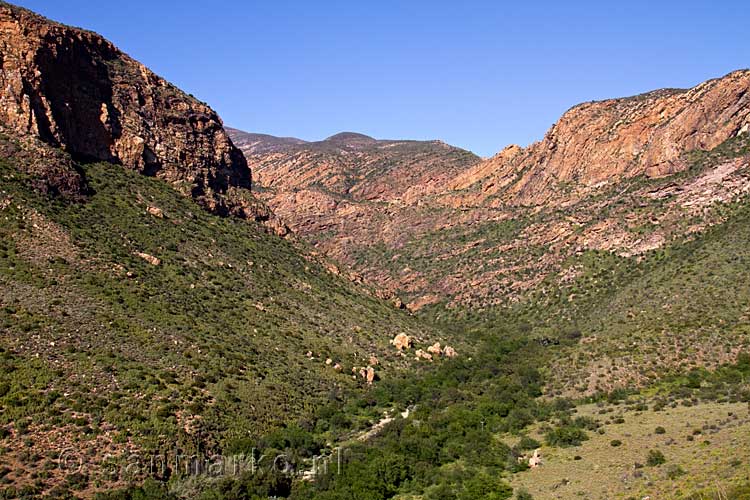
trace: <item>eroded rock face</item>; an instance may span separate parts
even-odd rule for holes
[[[76,159],[113,162],[165,180],[185,194],[193,197],[208,208],[220,213],[263,217],[250,202],[235,203],[232,196],[226,196],[232,188],[247,190],[251,185],[251,174],[243,154],[234,146],[224,130],[221,120],[212,109],[171,85],[97,34],[55,23],[24,9],[0,3],[0,124],[18,136],[34,136],[51,146],[66,151]]]
[[[632,97],[585,103],[572,108],[548,131],[543,140],[524,149],[512,145],[494,157],[461,174],[449,186],[453,189],[476,188],[468,198],[473,204],[497,195],[506,204],[537,205],[569,195],[563,188],[566,183],[583,189],[615,180],[644,174],[650,177],[661,177],[684,170],[687,166],[681,157],[686,151],[712,149],[750,126],[750,70],[732,72],[722,78],[707,81],[689,90],[664,89]]]

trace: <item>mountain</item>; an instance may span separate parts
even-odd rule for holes
[[[0,41],[3,47],[0,105],[0,122],[6,132],[30,138],[22,143],[23,147],[40,150],[39,143],[68,152],[75,160],[112,162],[167,181],[183,194],[192,197],[204,206],[220,214],[231,213],[251,218],[266,219],[270,217],[268,210],[247,195],[251,182],[251,173],[241,152],[232,144],[217,114],[208,106],[183,92],[119,50],[111,43],[95,33],[54,23],[29,11],[3,2],[0,6]],[[49,189],[73,195],[83,194],[85,181],[70,165],[61,160],[54,169],[27,168]]]
[[[173,87],[94,33],[60,25],[3,2],[0,6],[0,296],[0,498],[291,500],[485,500],[545,498],[749,498],[750,487],[744,454],[750,445],[750,280],[750,140],[745,70],[687,90],[668,90],[574,107],[539,142],[526,148],[510,146],[489,161],[439,141],[380,140],[348,131],[313,142],[226,130],[212,109]],[[297,233],[285,239],[286,223]]]
[[[322,141],[276,147],[270,152],[253,152],[243,148],[249,163],[253,166],[256,178],[257,196],[267,203],[295,232],[332,258],[351,266],[380,288],[392,291],[407,289],[383,274],[382,255],[373,255],[373,259],[360,255],[371,249],[377,254],[377,245],[398,247],[432,227],[447,224],[448,220],[425,213],[433,204],[430,200],[443,193],[445,185],[460,174],[481,162],[480,158],[470,152],[436,141],[376,140],[359,134],[341,133]],[[240,133],[229,130],[234,140],[242,140]]]
[[[2,61],[0,160],[0,420],[2,495],[72,497],[93,498],[94,492],[143,480],[149,474],[111,475],[105,463],[112,457],[148,456],[174,449],[187,454],[230,451],[283,426],[312,426],[318,407],[408,370],[418,362],[400,355],[389,343],[399,333],[424,347],[449,340],[439,328],[424,324],[375,295],[373,290],[344,278],[334,264],[313,254],[305,245],[270,234],[263,225],[273,214],[249,210],[264,206],[252,197],[248,164],[223,129],[220,119],[210,108],[181,92],[95,34],[54,23],[21,8],[2,3],[0,10]],[[64,453],[74,453],[87,467],[74,470],[65,466]],[[160,471],[162,480],[178,470]]]
[[[634,97],[582,104],[569,110],[540,141],[526,148],[510,145],[488,161],[441,143],[388,142],[365,149],[325,152],[315,143],[297,145],[267,154],[247,154],[256,171],[262,198],[289,223],[290,227],[326,254],[350,266],[371,283],[402,296],[414,311],[431,304],[480,308],[517,302],[551,275],[562,272],[565,260],[583,250],[603,250],[635,256],[713,224],[711,217],[698,217],[718,200],[730,201],[747,189],[745,174],[748,161],[742,154],[727,156],[727,163],[704,169],[696,168],[695,151],[719,150],[729,140],[747,134],[750,123],[750,71],[738,71],[687,90],[661,90]]]
[[[663,89],[628,98],[586,103],[573,107],[548,131],[543,140],[525,149],[513,146],[456,179],[451,188],[457,190],[467,190],[484,203],[490,196],[511,204],[538,205],[552,200],[570,198],[571,193],[563,191],[566,184],[573,183],[581,195],[606,183],[643,175],[650,178],[661,177],[683,171],[689,166],[682,154],[694,150],[711,150],[725,141],[750,130],[750,70],[741,70],[685,90]]]

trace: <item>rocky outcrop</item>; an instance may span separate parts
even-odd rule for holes
[[[0,125],[17,136],[32,136],[55,148],[65,151],[77,160],[119,163],[147,175],[159,177],[215,212],[264,219],[272,218],[268,211],[242,193],[251,187],[251,174],[243,154],[234,146],[223,128],[221,120],[211,108],[181,91],[122,52],[98,34],[55,23],[24,9],[0,2]],[[59,178],[59,173],[52,172],[49,178]],[[50,172],[37,172],[42,179]]]
[[[419,349],[415,352],[415,359],[418,360],[422,360],[432,361],[433,359],[433,355],[424,351],[425,350]]]
[[[400,333],[391,340],[391,344],[395,347],[400,351],[407,350],[411,348],[413,341],[411,337],[403,333]]]
[[[618,179],[642,175],[657,177],[673,174],[688,167],[682,156],[685,152],[698,149],[709,150],[750,127],[750,70],[732,72],[722,78],[707,81],[689,90],[664,89],[632,97],[585,103],[571,109],[548,131],[543,140],[524,149],[512,145],[494,157],[461,174],[448,186],[453,189],[474,188],[464,201],[471,204],[480,203],[495,196],[504,203],[527,205],[536,205],[570,196],[570,190],[586,190]]]
[[[427,348],[427,352],[436,356],[440,356],[443,352],[440,342],[437,342]]]
[[[150,264],[154,266],[159,266],[161,263],[161,259],[147,253],[141,252],[136,252],[133,254],[144,260]]]

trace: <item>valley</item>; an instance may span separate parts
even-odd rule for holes
[[[0,1],[0,401],[0,498],[90,499],[313,500],[750,499],[750,442],[750,70],[739,70],[688,89],[663,89],[631,97],[584,103],[569,109],[541,140],[526,147],[508,146],[489,159],[438,140],[379,139],[347,131],[317,142],[230,129],[209,106],[174,86],[94,32],[67,26]]]

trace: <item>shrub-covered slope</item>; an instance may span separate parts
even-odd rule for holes
[[[69,203],[41,195],[27,187],[28,180],[7,157],[0,165],[0,401],[3,442],[7,449],[2,463],[21,460],[10,476],[21,485],[45,460],[22,461],[18,454],[26,451],[43,456],[72,443],[98,457],[104,451],[182,447],[221,451],[239,437],[258,436],[275,426],[309,417],[314,405],[365,383],[352,368],[367,365],[371,354],[380,359],[375,371],[384,378],[405,362],[386,347],[393,336],[402,332],[427,340],[442,340],[438,334],[417,324],[407,313],[376,299],[365,290],[329,273],[320,262],[302,252],[302,247],[263,232],[254,222],[212,215],[159,181],[107,163],[81,166],[92,192],[86,203]]]

